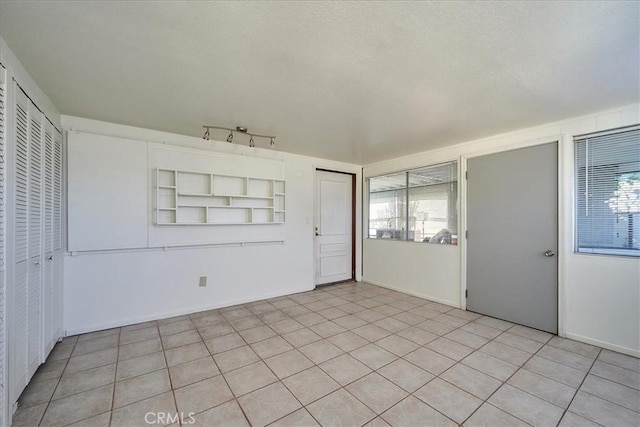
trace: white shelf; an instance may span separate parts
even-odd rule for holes
[[[237,206],[221,205],[223,206],[209,205],[199,205],[183,204],[179,204],[177,208],[184,207],[206,208],[213,209],[270,209],[268,210],[275,209],[271,206],[267,207],[255,207]],[[177,210],[174,208],[159,208],[159,210]],[[275,211],[278,212],[285,212],[283,211]]]
[[[160,223],[156,223],[156,225],[169,226],[186,226],[221,225],[228,226],[237,225],[247,225],[247,223],[235,222],[212,222],[208,223],[188,222],[177,223],[171,222],[162,222]],[[256,222],[250,224],[252,225],[273,225],[284,224],[284,222],[277,222]]]
[[[175,225],[250,225],[283,224],[285,219],[285,181],[280,179],[271,179],[235,176],[157,168],[156,173],[156,226]]]
[[[268,196],[259,196],[241,195],[217,195],[221,197],[240,198],[256,199],[273,200],[274,197]]]
[[[211,197],[216,195],[210,194],[191,193],[188,193],[178,192],[177,196],[194,197]]]

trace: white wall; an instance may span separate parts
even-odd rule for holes
[[[313,223],[314,201],[314,170],[319,168],[356,173],[357,188],[356,259],[361,259],[361,166],[278,152],[271,150],[213,141],[206,142],[201,139],[66,116],[62,116],[63,128],[146,141],[193,147],[201,149],[283,160],[285,169],[287,214],[284,229],[284,244],[253,245],[233,245],[162,250],[127,250],[75,255],[68,254],[65,258],[65,330],[69,335],[230,305],[313,289],[314,285]],[[198,276],[208,276],[208,287],[198,287]],[[361,277],[360,263],[356,263],[356,279]]]
[[[364,178],[457,159],[460,161],[460,177],[464,174],[467,158],[517,148],[559,140],[560,147],[559,262],[559,333],[564,336],[634,355],[640,356],[640,258],[620,257],[573,253],[573,136],[596,131],[640,123],[640,105],[636,104],[580,117],[472,141],[436,150],[368,165],[363,168]],[[363,243],[363,280],[428,298],[457,307],[465,307],[463,295],[465,288],[465,242],[462,238],[458,247],[424,245],[405,242],[394,242],[365,239]],[[460,180],[461,215],[459,230],[465,230],[465,209],[466,181]]]
[[[364,264],[363,269],[367,282],[398,290],[407,293],[456,307],[460,307],[460,252],[458,246],[446,245],[433,245],[387,240],[364,239]]]

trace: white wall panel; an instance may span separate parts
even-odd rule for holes
[[[147,202],[148,175],[147,170],[147,142],[71,131],[68,135],[68,241],[68,250],[73,251],[83,251],[132,248],[143,248],[147,246],[148,209]]]
[[[448,245],[437,245],[398,241],[379,241],[371,239],[365,239],[363,249],[365,256],[363,262],[363,269],[366,281],[456,307],[460,307],[460,275],[458,271],[460,266],[460,251],[456,246]]]

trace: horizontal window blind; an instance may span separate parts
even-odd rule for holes
[[[607,133],[582,136],[575,139],[576,189],[576,251],[580,252],[640,256],[640,127],[636,126]]]

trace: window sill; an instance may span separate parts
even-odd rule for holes
[[[612,249],[590,248],[580,248],[574,252],[574,254],[583,255],[583,254],[590,255],[604,255],[611,256],[634,257],[640,257],[640,250],[634,249]]]

